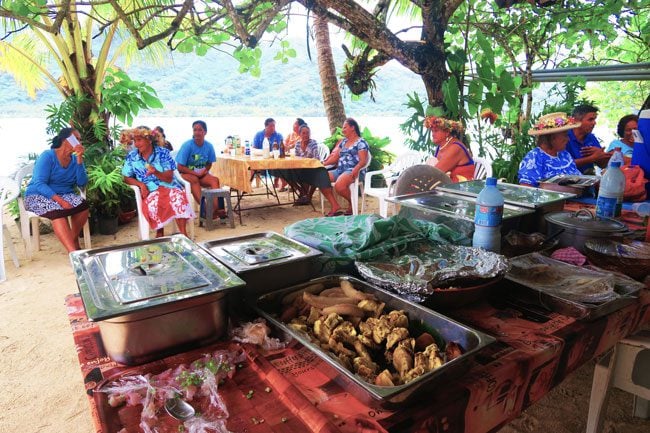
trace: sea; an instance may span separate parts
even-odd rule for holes
[[[0,172],[4,176],[9,176],[27,161],[30,153],[39,154],[48,149],[52,138],[46,132],[46,118],[19,118],[0,118]],[[218,155],[225,146],[225,141],[228,136],[239,136],[243,145],[246,139],[252,141],[255,133],[264,128],[264,117],[209,117],[200,119],[206,121],[208,128],[206,139],[214,145]],[[158,126],[163,127],[168,141],[177,149],[187,140],[192,138],[192,122],[199,119],[195,117],[135,117],[133,126],[145,125],[151,128]],[[405,137],[399,128],[400,123],[406,120],[402,117],[381,117],[355,117],[362,129],[367,126],[374,136],[388,137],[392,140],[386,149],[397,155],[407,150],[404,144]],[[303,119],[310,125],[312,138],[320,142],[330,136],[327,117],[304,117]],[[275,117],[277,131],[285,136],[291,132],[295,117]]]

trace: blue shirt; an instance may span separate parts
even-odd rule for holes
[[[310,139],[305,150],[302,149],[301,140],[297,140],[295,147],[295,155],[298,157],[311,158],[316,159],[320,159],[319,153],[318,144],[315,139]]]
[[[576,166],[573,158],[566,150],[558,152],[556,157],[551,156],[538,147],[536,147],[525,155],[520,164],[518,175],[519,183],[528,184],[535,187],[539,187],[539,182],[547,179],[556,175],[582,175]]]
[[[273,150],[273,146],[277,141],[278,146],[282,146],[283,142],[283,136],[276,131],[269,138],[269,151]],[[263,149],[263,146],[262,146],[264,138],[264,130],[257,132],[253,141],[253,147],[257,149]]]
[[[54,149],[50,149],[43,152],[38,158],[35,163],[32,177],[30,182],[25,191],[25,196],[34,195],[41,195],[48,198],[52,198],[56,194],[76,193],[75,187],[82,187],[86,185],[88,181],[85,164],[77,164],[76,157],[72,156],[70,164],[66,167],[61,166]]]
[[[152,165],[157,171],[162,172],[176,169],[176,164],[170,153],[165,147],[153,146],[153,152],[146,161],[137,149],[130,152],[126,157],[122,172],[123,176],[133,178],[145,184],[150,192],[156,191],[160,185],[169,188],[184,188],[179,182],[173,179],[171,183],[165,182],[161,180],[153,174],[147,175],[147,164]]]
[[[183,143],[176,157],[176,162],[192,170],[199,170],[205,168],[207,165],[216,161],[216,157],[213,145],[209,142],[204,140],[203,146],[199,146],[194,142],[194,138]]]
[[[585,136],[583,142],[578,141],[575,135],[573,130],[569,130],[568,133],[569,141],[567,145],[566,149],[571,155],[574,159],[578,159],[583,157],[580,151],[581,147],[596,147],[601,148],[600,143],[594,134],[590,133]],[[582,166],[578,168],[582,173],[590,169],[593,170],[595,165],[592,163],[582,165]]]
[[[606,152],[608,152],[612,151],[618,147],[620,147],[622,155],[631,158],[633,154],[633,150],[634,148],[630,146],[618,139],[614,139],[608,146],[606,150]]]
[[[363,138],[359,138],[351,148],[346,148],[347,138],[344,138],[339,145],[340,149],[339,158],[337,166],[337,171],[343,172],[344,171],[351,171],[359,162],[359,151],[364,150],[369,151],[369,145]],[[359,173],[359,179],[364,179],[366,169],[362,169]]]

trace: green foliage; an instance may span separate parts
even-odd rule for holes
[[[274,59],[280,61],[284,64],[288,63],[289,58],[295,58],[297,55],[296,50],[290,47],[289,41],[283,40],[280,44],[280,49],[275,56]]]
[[[90,103],[91,99],[87,96],[83,95],[72,95],[64,100],[59,106],[52,104],[47,105],[45,110],[47,114],[47,125],[46,130],[49,135],[56,135],[62,129],[70,126],[71,119],[75,119],[80,108],[84,104]]]
[[[395,155],[384,149],[391,141],[389,137],[382,137],[374,136],[366,126],[361,132],[361,137],[369,144],[369,151],[372,157],[371,163],[367,171],[380,170],[386,165],[391,163],[395,156]],[[331,136],[322,141],[332,150],[337,143],[344,138],[341,128],[337,126],[335,133]]]
[[[239,69],[238,67],[239,73],[249,73],[255,77],[259,77],[261,74],[260,60],[262,56],[262,51],[259,47],[253,48],[248,48],[240,45],[233,53],[234,58],[240,62]]]
[[[116,217],[120,209],[120,204],[124,196],[128,195],[127,187],[123,180],[121,170],[123,154],[121,149],[116,149],[106,154],[94,165],[88,168],[87,198],[94,212],[98,216],[111,217]]]
[[[424,127],[424,120],[427,115],[432,115],[426,110],[432,108],[429,106],[425,107],[425,101],[421,100],[418,94],[415,91],[412,95],[407,94],[408,101],[404,104],[411,112],[411,114],[404,123],[400,124],[400,129],[406,136],[405,144],[411,149],[428,153],[433,153],[434,145],[431,140],[428,129]]]
[[[125,72],[118,70],[111,70],[106,75],[102,89],[102,102],[99,108],[100,112],[107,111],[113,114],[116,118],[130,126],[133,120],[133,117],[137,115],[140,109],[157,108],[161,108],[164,106],[158,98],[154,89],[143,82],[131,80]]]

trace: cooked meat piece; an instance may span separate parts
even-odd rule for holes
[[[373,341],[377,344],[382,344],[383,342],[391,331],[393,327],[388,324],[386,320],[383,320],[383,315],[382,319],[378,320],[376,324],[372,327],[372,335]]]
[[[347,356],[343,354],[338,354],[338,358],[343,366],[350,371],[354,371],[353,362],[353,357]]]
[[[462,355],[462,347],[458,344],[456,342],[450,341],[446,343],[445,354],[445,358],[447,362],[459,357]]]
[[[436,343],[435,342],[435,340],[431,334],[425,332],[416,338],[416,342],[415,347],[417,351],[424,351],[428,345]]]
[[[313,307],[310,307],[309,314],[306,320],[308,324],[309,324],[313,325],[317,319],[318,320],[321,316],[321,310]]]
[[[372,358],[366,347],[364,345],[359,339],[355,339],[353,343],[353,345],[359,357],[364,358],[372,362]]]
[[[357,300],[358,301],[365,299],[369,299],[373,298],[373,295],[362,292],[354,288],[354,287],[350,281],[341,279],[340,282],[341,288],[346,296]]]
[[[365,299],[358,302],[358,307],[365,311],[369,312],[372,317],[379,317],[383,311],[384,307],[385,307],[385,303],[374,300]]]
[[[309,328],[305,322],[298,317],[291,320],[291,322],[287,325],[291,328],[301,332],[308,333],[309,333]]]
[[[413,354],[412,347],[407,340],[402,340],[394,351],[393,354],[393,359],[392,363],[399,375],[403,380],[407,372],[413,368],[414,364]]]
[[[398,328],[393,328],[390,332],[386,337],[386,349],[390,350],[393,347],[399,342],[409,337],[409,332],[407,328],[396,327]]]
[[[314,324],[314,332],[320,341],[324,342],[328,342],[331,336],[333,330],[337,325],[343,321],[341,317],[336,314],[332,313],[325,318],[321,318],[317,320]]]
[[[436,344],[432,344],[427,347],[423,353],[427,357],[428,370],[433,370],[440,367],[444,362],[442,358],[441,354]]]
[[[375,379],[375,385],[380,386],[395,386],[396,384],[392,375],[388,369],[384,369]]]
[[[337,341],[344,342],[350,345],[353,345],[357,339],[357,334],[356,330],[350,321],[343,321],[334,329],[332,333],[332,337]]]
[[[341,342],[337,341],[332,338],[330,338],[328,342],[328,345],[330,349],[331,350],[337,354],[340,354],[351,357],[353,357],[357,354],[355,352],[351,350],[346,348]]]
[[[392,310],[387,315],[381,316],[386,318],[391,327],[399,327],[408,328],[408,319],[404,312],[400,310]]]
[[[370,382],[373,382],[376,375],[379,370],[379,366],[375,363],[369,358],[361,357],[357,357],[353,359],[354,371],[358,373],[363,377]]]
[[[421,376],[427,372],[423,366],[416,366],[405,374],[403,378],[404,383],[407,383]]]
[[[297,317],[299,313],[299,309],[295,306],[294,305],[290,305],[286,307],[285,308],[281,313],[280,320],[284,323],[286,323],[293,319]]]
[[[363,345],[371,349],[375,350],[379,350],[381,347],[375,343],[374,342],[371,338],[367,337],[364,335],[358,335],[357,338]]]
[[[373,318],[369,318],[364,321],[359,322],[358,326],[360,331],[360,334],[365,336],[369,338],[373,336],[372,335],[373,327],[377,325],[378,321],[378,319]]]

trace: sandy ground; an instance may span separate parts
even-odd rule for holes
[[[64,306],[64,296],[77,291],[76,283],[67,255],[52,233],[42,236],[41,251],[36,252],[31,263],[25,260],[18,229],[12,222],[9,227],[19,253],[21,267],[16,269],[5,251],[8,280],[0,284],[0,432],[65,432],[90,433],[94,431],[73,341]],[[545,432],[568,433],[583,432],[585,428],[593,367],[593,363],[589,363],[569,377],[566,381],[501,431],[505,433],[540,433]],[[295,207],[287,206],[244,212],[244,224],[232,229],[224,225],[213,231],[196,228],[197,242],[263,231],[274,231],[282,233],[284,226],[301,219],[321,216],[317,194],[314,201],[317,211],[308,206]],[[650,431],[650,422],[632,418],[632,395],[614,389],[608,409],[604,433],[646,433]],[[93,247],[105,246],[139,241],[135,221],[121,227],[116,236],[93,235]],[[376,210],[376,200],[368,199],[369,210]]]

